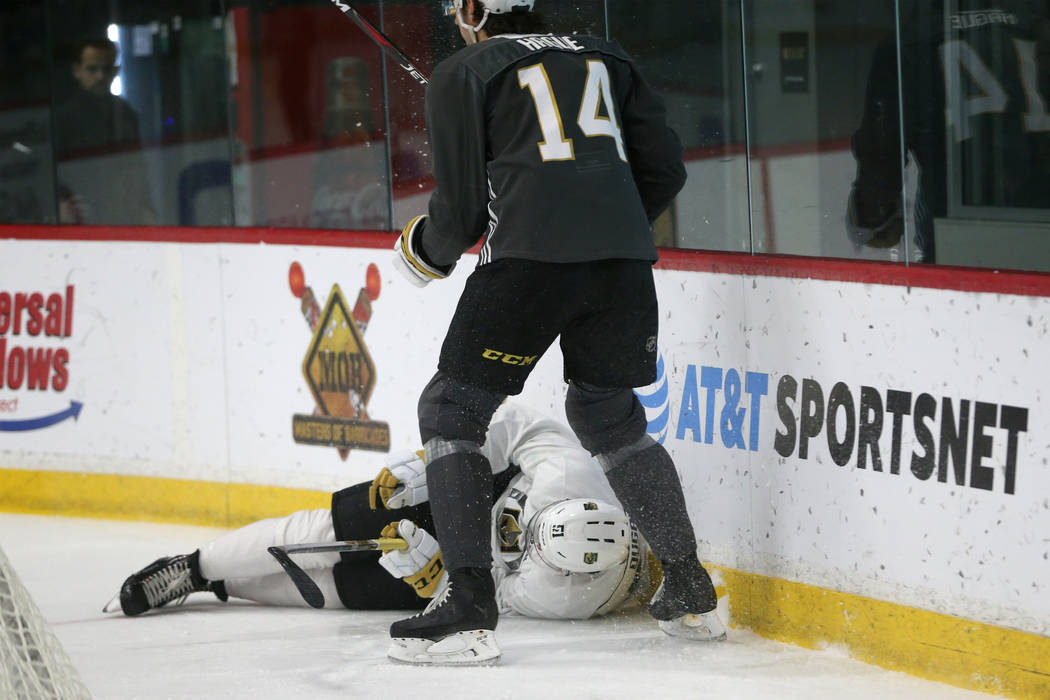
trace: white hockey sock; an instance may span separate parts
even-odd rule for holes
[[[253,601],[264,605],[294,607],[309,607],[287,575],[282,572],[268,576],[225,580],[225,587],[231,597]],[[326,609],[342,608],[334,580],[333,570],[330,566],[322,569],[307,569],[306,571],[319,587],[324,595]]]
[[[200,548],[200,563],[201,575],[208,580],[223,580],[260,577],[283,572],[282,568],[267,552],[268,546],[314,542],[334,542],[335,538],[330,509],[318,509],[297,512],[285,517],[261,520],[225,534]],[[297,555],[296,562],[304,569],[313,568],[322,569],[331,567],[341,559],[338,552]]]

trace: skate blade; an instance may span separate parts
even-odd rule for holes
[[[413,665],[448,666],[485,666],[497,664],[502,654],[496,642],[494,633],[490,630],[474,630],[455,633],[437,641],[420,638],[392,638],[388,656],[394,662]]]
[[[121,609],[119,602],[120,596],[118,592],[110,601],[106,603],[102,610],[104,613],[115,612]]]
[[[670,636],[697,641],[724,641],[727,637],[726,628],[714,610],[703,614],[689,614],[667,621],[659,621],[659,626],[662,631]]]

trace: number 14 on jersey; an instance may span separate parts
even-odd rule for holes
[[[574,159],[573,141],[565,136],[561,114],[548,76],[542,62],[518,70],[518,80],[522,89],[528,88],[533,99],[544,140],[537,144],[543,161],[561,161]],[[606,65],[601,60],[587,60],[588,69],[577,123],[582,132],[588,137],[608,137],[614,140],[619,157],[627,163],[622,132],[618,123],[613,103],[609,74]],[[599,107],[604,107],[607,117],[599,116]]]

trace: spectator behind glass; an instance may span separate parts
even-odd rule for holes
[[[75,45],[71,72],[76,84],[73,92],[55,113],[55,137],[59,186],[59,219],[62,223],[127,225],[155,223],[156,218],[150,198],[137,114],[127,101],[111,93],[111,85],[119,70],[117,63],[118,51],[116,44],[108,39],[88,39]]]

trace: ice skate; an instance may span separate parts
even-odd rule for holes
[[[726,639],[726,627],[717,614],[717,596],[708,572],[698,561],[676,562],[663,562],[664,578],[649,606],[649,613],[658,621],[660,629],[669,635],[699,641],[721,641]]]
[[[420,665],[457,665],[464,666],[491,665],[497,663],[501,653],[493,633],[498,620],[494,583],[489,572],[483,569],[462,569],[449,573],[449,583],[420,614],[394,623],[390,629],[391,643],[387,656],[395,662]]]
[[[222,601],[226,602],[228,598],[223,581],[207,581],[199,571],[199,550],[187,555],[181,555],[161,558],[126,579],[119,593],[120,606],[125,615],[135,616],[170,603],[181,604],[189,594],[196,592],[212,592]],[[106,605],[105,611],[110,610],[110,605]]]

